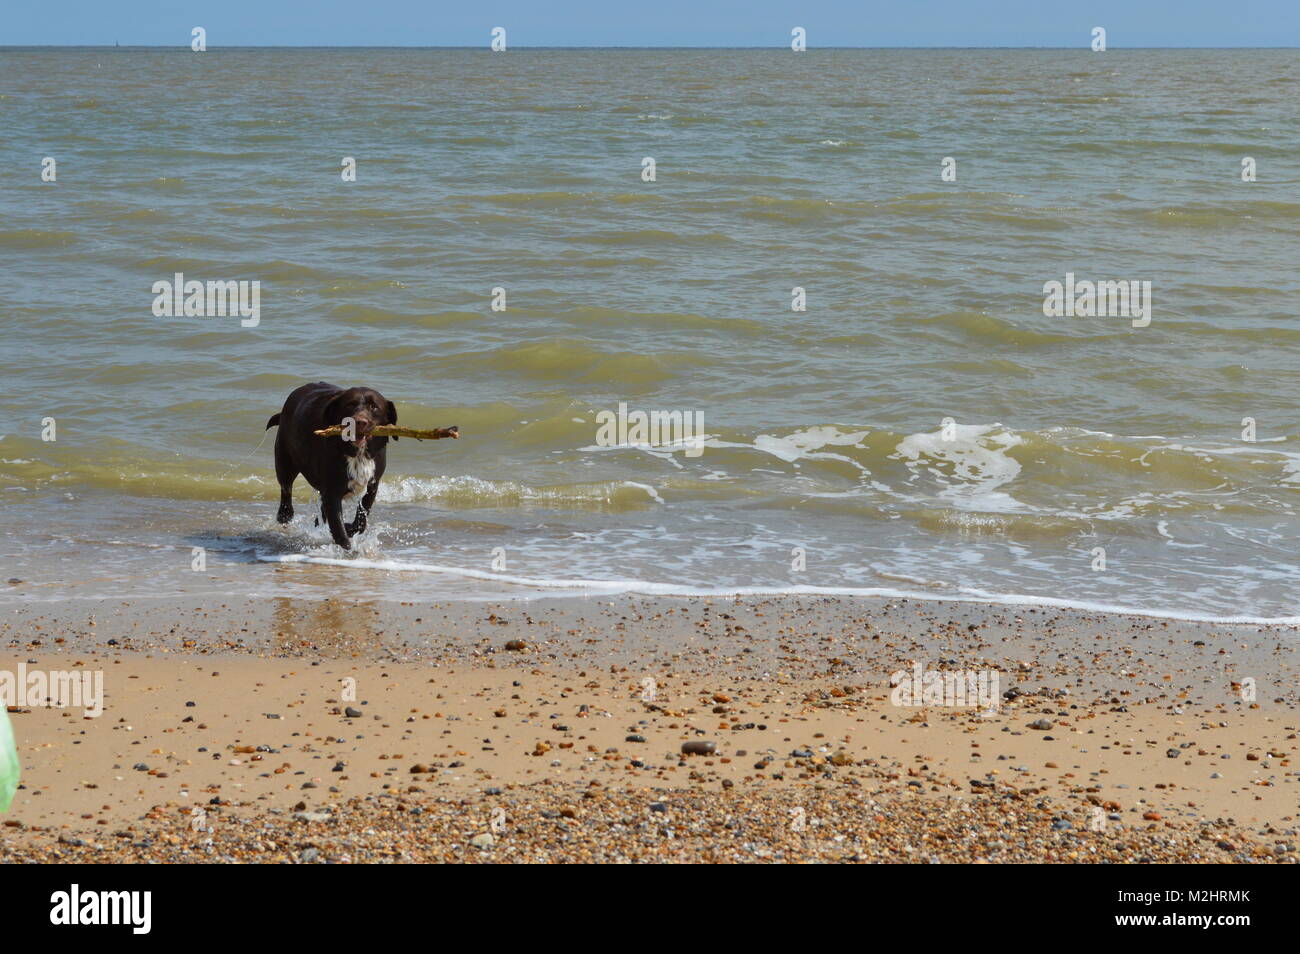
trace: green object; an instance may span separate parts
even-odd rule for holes
[[[19,782],[20,768],[13,732],[4,706],[0,704],[0,812],[8,811]]]

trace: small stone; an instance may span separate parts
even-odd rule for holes
[[[359,710],[350,706],[345,708],[344,715],[348,718],[359,718],[364,714]]]
[[[713,741],[691,741],[682,744],[681,749],[681,753],[687,755],[710,755],[715,753],[717,748],[717,743]]]
[[[474,835],[470,840],[470,846],[483,850],[491,848],[495,845],[495,838],[491,832],[484,832]]]
[[[1039,719],[1030,723],[1028,727],[1035,730],[1046,731],[1053,728],[1053,724],[1050,720],[1044,719]]]

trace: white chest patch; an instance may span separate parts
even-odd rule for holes
[[[348,480],[348,493],[344,499],[349,501],[364,494],[375,473],[375,462],[364,451],[348,458],[347,468]]]

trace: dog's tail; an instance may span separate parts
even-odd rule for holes
[[[278,412],[271,416],[268,421],[266,427],[267,430],[274,426],[279,426],[281,414]]]

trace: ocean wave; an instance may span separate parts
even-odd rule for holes
[[[449,201],[475,204],[483,202],[508,206],[548,208],[572,206],[583,206],[601,208],[610,203],[618,205],[643,204],[653,204],[663,202],[663,197],[652,192],[577,192],[557,190],[553,191],[523,191],[472,195],[460,194],[449,197]]]
[[[998,345],[1010,345],[1020,347],[1034,347],[1068,343],[1076,343],[1082,340],[1103,341],[1126,336],[1121,332],[1085,335],[1040,331],[982,312],[962,310],[944,313],[925,318],[917,319],[915,323],[924,327],[954,330],[969,338]]]
[[[630,326],[641,328],[661,328],[690,331],[720,331],[729,334],[741,333],[756,334],[766,331],[763,323],[752,319],[740,317],[722,317],[686,312],[668,312],[646,313],[593,305],[584,305],[562,312],[552,312],[556,318],[565,318],[580,323],[601,324],[621,329]]]
[[[589,383],[599,382],[618,388],[643,389],[674,377],[683,370],[707,366],[710,362],[705,355],[691,352],[644,353],[628,351],[608,351],[576,339],[551,338],[485,350],[436,355],[428,359],[430,363],[463,374],[481,370],[495,376],[513,374],[540,380]]]
[[[701,247],[715,247],[735,244],[737,240],[726,233],[717,231],[697,232],[682,232],[660,228],[614,229],[589,230],[564,238],[566,242],[577,244],[589,243],[603,245],[630,246],[646,245],[657,246],[667,245]]]
[[[19,249],[17,250],[53,248],[73,245],[81,240],[75,233],[59,230],[26,228],[20,229],[0,230],[0,248]]]
[[[1300,486],[1300,450],[1292,450],[1293,435],[1261,432],[1258,443],[1115,434],[1075,427],[1051,427],[1037,431],[953,420],[950,426],[911,431],[868,424],[829,424],[742,433],[707,421],[701,454],[678,433],[667,446],[598,446],[595,408],[560,400],[538,409],[501,402],[469,408],[402,402],[406,423],[457,423],[474,442],[453,448],[454,457],[431,456],[403,443],[392,448],[381,499],[393,502],[440,501],[446,506],[523,508],[545,504],[561,510],[637,509],[666,499],[773,506],[880,519],[901,515],[932,527],[968,532],[978,527],[957,511],[1017,516],[1077,532],[1093,520],[1144,527],[1140,521],[1178,516],[1288,518],[1296,513],[1295,487]],[[263,373],[242,379],[244,386],[275,392],[262,407],[244,413],[242,426],[213,425],[200,441],[209,453],[225,448],[223,458],[194,456],[167,439],[69,438],[77,426],[65,421],[57,444],[13,433],[0,437],[0,485],[11,490],[101,490],[144,497],[210,500],[265,500],[275,493],[267,418],[296,377]],[[481,473],[504,458],[518,462],[521,476],[495,482]],[[465,466],[471,473],[447,476],[418,473],[435,460]],[[211,404],[199,398],[173,406],[179,415],[202,419]],[[97,373],[129,385],[134,369],[109,366]],[[597,467],[598,479],[571,480],[578,466]],[[1010,531],[1028,532],[1032,524],[1006,525]],[[300,480],[299,497],[312,496]]]
[[[471,476],[445,477],[402,477],[382,483],[378,499],[389,502],[438,502],[454,508],[552,508],[617,512],[641,509],[665,501],[650,484],[627,480],[576,483],[545,486],[532,486],[514,481],[493,481]]]
[[[430,327],[439,328],[469,321],[484,320],[484,314],[464,311],[445,311],[434,313],[406,313],[364,304],[340,304],[331,309],[330,317],[350,323],[400,328]],[[427,353],[427,349],[414,349],[420,353]]]
[[[1132,211],[1132,215],[1146,222],[1161,226],[1197,228],[1221,228],[1225,226],[1239,226],[1260,222],[1290,223],[1300,218],[1300,203],[1262,200],[1240,200],[1226,203],[1149,208]],[[1245,147],[1238,147],[1227,151],[1237,154],[1239,149],[1243,155],[1249,152]]]
[[[927,479],[939,483],[938,493],[963,509],[1006,511],[1022,509],[1023,504],[998,490],[1015,480],[1021,472],[1021,464],[1007,452],[1022,443],[1022,438],[998,425],[962,425],[954,423],[935,432],[907,435],[896,447],[896,455],[907,463],[915,476],[924,471]]]

